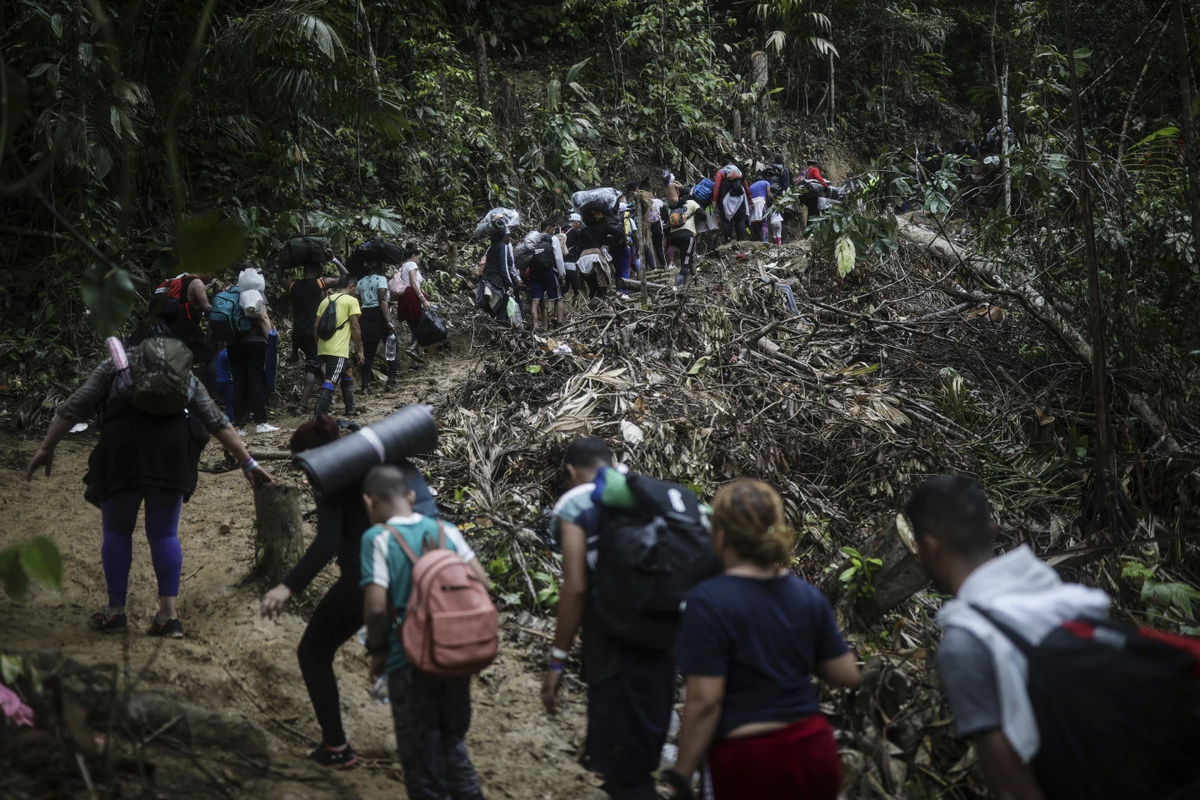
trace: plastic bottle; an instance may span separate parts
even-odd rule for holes
[[[392,362],[396,360],[398,353],[398,341],[395,333],[391,333],[386,340],[385,349],[385,360],[388,362]]]
[[[111,358],[117,370],[117,378],[118,386],[123,389],[128,387],[132,381],[130,373],[128,359],[122,343],[120,339],[116,337],[108,337],[106,342]]]

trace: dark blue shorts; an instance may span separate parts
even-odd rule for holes
[[[561,298],[557,273],[553,270],[531,270],[529,280],[532,300],[557,300]]]

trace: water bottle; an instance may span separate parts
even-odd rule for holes
[[[120,389],[127,389],[132,381],[127,356],[122,343],[118,337],[107,337],[106,343],[112,360],[117,372],[116,380]]]
[[[398,353],[398,341],[395,333],[391,333],[386,340],[385,349],[385,360],[388,362],[393,362],[396,360]]]

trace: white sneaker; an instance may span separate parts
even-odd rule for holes
[[[240,437],[245,438],[247,434],[246,430],[244,429],[237,429],[237,433]]]
[[[261,434],[275,432],[281,429],[268,423],[257,424],[256,433]]]

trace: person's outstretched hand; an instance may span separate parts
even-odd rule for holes
[[[40,447],[35,453],[31,461],[26,474],[26,478],[27,482],[32,482],[35,473],[40,469],[44,467],[45,474],[48,478],[51,474],[54,457],[54,450]]]
[[[269,590],[263,597],[260,604],[260,612],[262,617],[272,619],[280,614],[284,606],[290,598],[292,593],[290,589],[282,583]]]
[[[275,482],[273,476],[266,468],[257,463],[254,468],[244,473],[251,487],[253,488]]]

